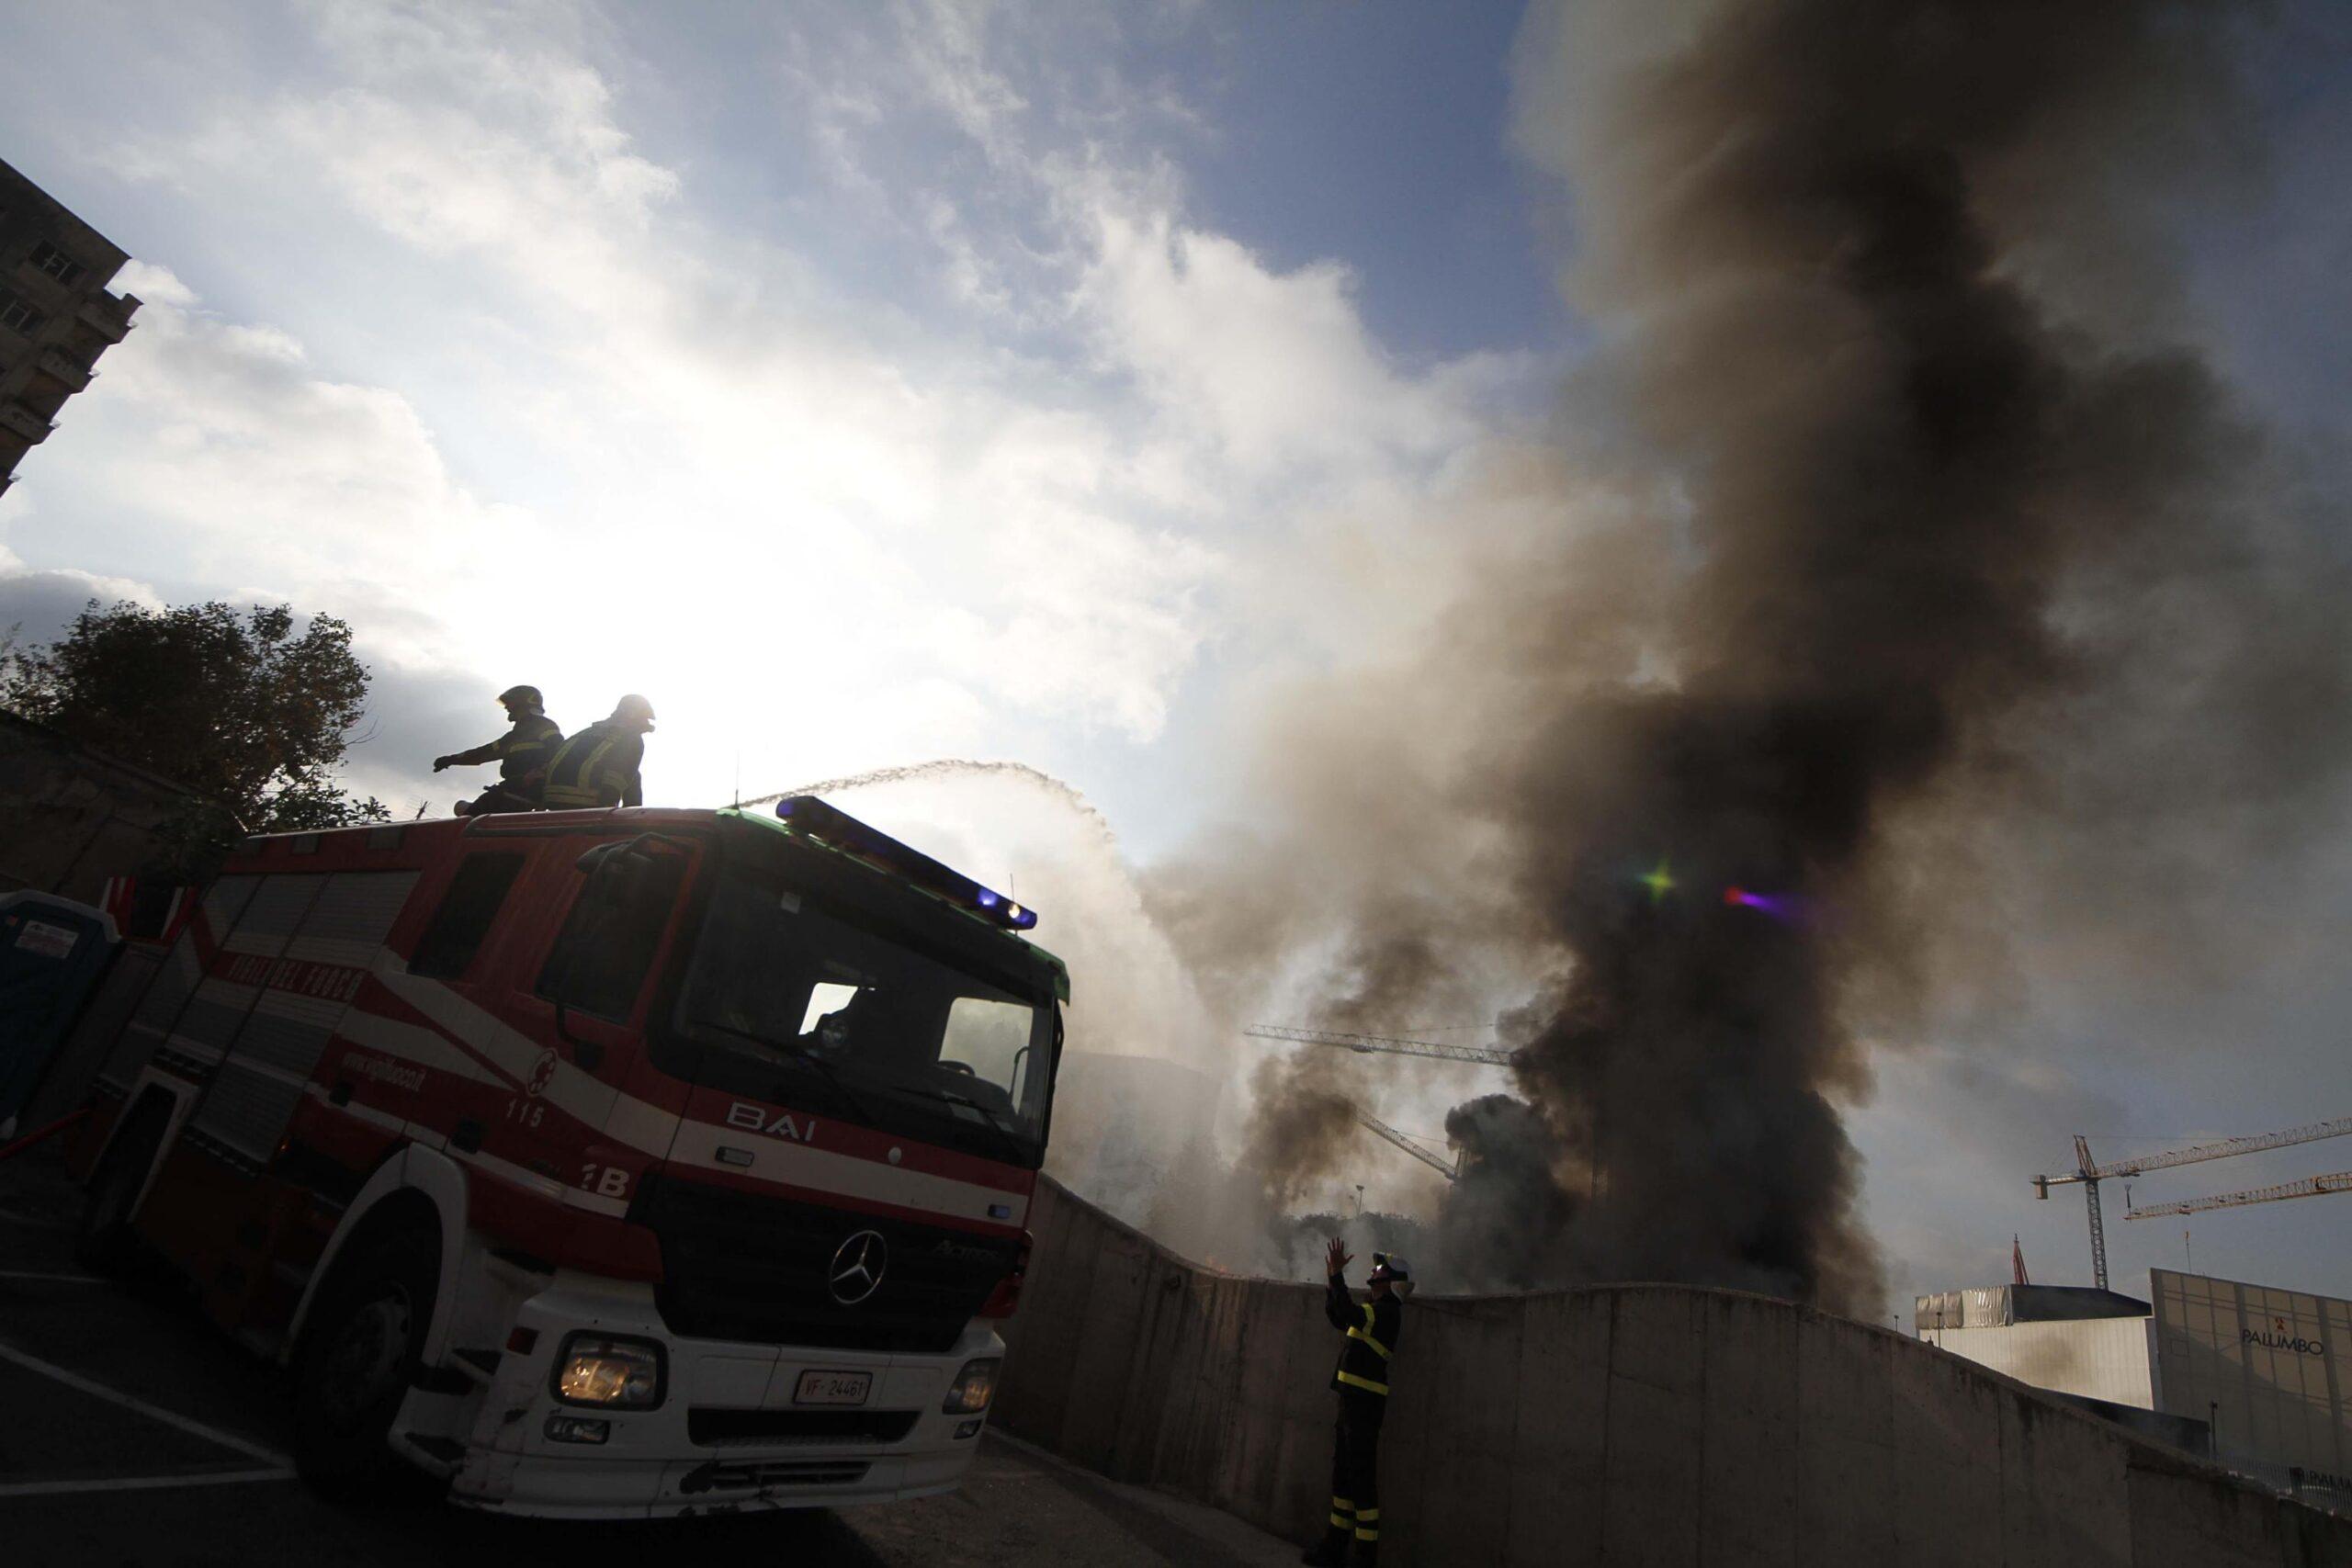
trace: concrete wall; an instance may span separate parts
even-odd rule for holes
[[[166,851],[172,826],[200,804],[198,796],[165,779],[90,750],[45,728],[0,711],[0,890],[28,886],[89,903],[98,902],[107,876],[140,874]]]
[[[1403,1564],[1962,1565],[1966,1568],[2352,1565],[2352,1524],[2281,1500],[1958,1358],[1894,1333],[1758,1297],[1679,1287],[1635,1285],[1495,1298],[1421,1298],[1408,1304],[1383,1451],[1384,1560]],[[1031,1213],[1037,1246],[997,1405],[998,1424],[1106,1475],[1187,1493],[1304,1542],[1327,1511],[1332,1396],[1325,1390],[1338,1348],[1313,1286],[1223,1277],[1186,1263],[1047,1180]]]

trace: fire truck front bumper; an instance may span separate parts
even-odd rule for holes
[[[951,1491],[960,1483],[976,1444],[967,1440],[959,1452],[826,1458],[733,1456],[667,1461],[593,1461],[486,1455],[462,1468],[449,1495],[458,1506],[528,1517],[588,1519],[650,1518],[847,1506],[911,1499]]]
[[[450,1473],[450,1500],[465,1507],[537,1517],[587,1518],[657,1517],[899,1501],[953,1490],[971,1464],[988,1413],[962,1409],[953,1396],[965,1368],[1002,1356],[1002,1342],[987,1324],[974,1323],[947,1352],[915,1355],[694,1340],[669,1334],[650,1299],[613,1293],[611,1286],[574,1293],[559,1287],[524,1304],[517,1328],[532,1330],[530,1350],[502,1356]],[[566,1370],[585,1347],[622,1347],[613,1376],[625,1374],[632,1353],[658,1367],[658,1404],[591,1404],[566,1395]]]

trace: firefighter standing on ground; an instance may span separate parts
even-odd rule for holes
[[[1342,1273],[1351,1258],[1335,1236],[1327,1249],[1327,1316],[1346,1337],[1332,1383],[1340,1401],[1335,1443],[1331,1510],[1324,1540],[1303,1555],[1302,1562],[1329,1568],[1346,1562],[1374,1563],[1380,1529],[1377,1479],[1378,1438],[1389,1392],[1389,1366],[1401,1325],[1400,1283],[1409,1288],[1409,1271],[1403,1259],[1374,1252],[1368,1302],[1353,1302]],[[1346,1556],[1351,1540],[1354,1556]]]
[[[549,763],[540,807],[549,810],[617,807],[637,807],[643,804],[640,769],[643,754],[642,736],[654,730],[654,713],[647,698],[631,694],[621,698],[613,714],[564,740]]]
[[[452,766],[471,766],[493,761],[500,762],[500,780],[471,803],[458,802],[455,814],[461,816],[527,811],[537,806],[540,784],[552,756],[564,739],[559,727],[545,715],[542,694],[534,685],[516,685],[501,694],[497,700],[505,706],[512,727],[507,734],[466,751],[436,757],[433,765],[435,773]]]

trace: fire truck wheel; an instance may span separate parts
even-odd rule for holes
[[[119,1275],[128,1271],[138,1252],[130,1224],[139,1194],[151,1168],[167,1120],[167,1112],[153,1103],[141,1106],[109,1148],[90,1186],[75,1244],[75,1258],[85,1268],[100,1274]]]
[[[339,1268],[321,1292],[295,1364],[296,1467],[306,1481],[328,1495],[381,1495],[382,1484],[397,1474],[398,1461],[387,1443],[391,1424],[419,1367],[438,1279],[438,1250],[432,1236],[420,1229],[405,1229],[387,1235]]]

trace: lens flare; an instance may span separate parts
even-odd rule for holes
[[[1726,907],[1746,908],[1755,909],[1771,918],[1784,921],[1795,919],[1798,912],[1797,900],[1791,896],[1758,894],[1735,885],[1724,888],[1723,901]]]
[[[1657,903],[1677,886],[1668,863],[1663,857],[1652,870],[1634,879],[1648,888],[1652,903]]]

